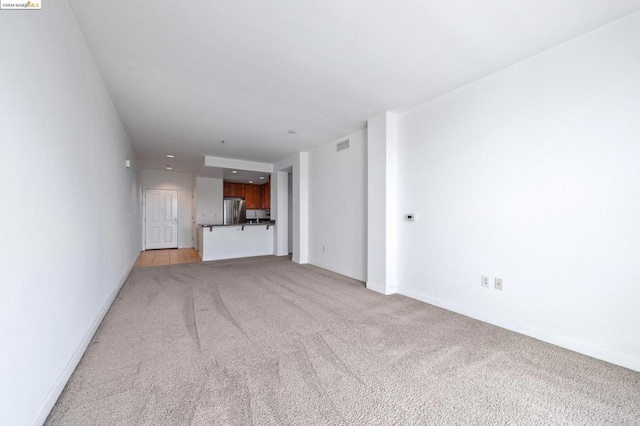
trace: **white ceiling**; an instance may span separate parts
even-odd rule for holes
[[[363,128],[367,119],[384,111],[403,111],[640,9],[640,0],[415,0],[393,1],[371,0],[211,0],[194,3],[163,0],[69,0],[119,113],[139,155],[143,167],[164,169],[170,163],[178,171],[197,171],[206,155],[273,163],[297,151],[308,151]],[[177,156],[169,162],[165,154]]]

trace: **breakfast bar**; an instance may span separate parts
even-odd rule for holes
[[[203,261],[219,260],[226,259],[268,255],[274,254],[274,235],[275,221],[270,221],[261,223],[251,223],[228,225],[200,225],[198,239],[198,250]]]

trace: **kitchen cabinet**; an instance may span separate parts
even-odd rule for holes
[[[233,197],[233,192],[234,188],[232,183],[224,182],[223,185],[223,196],[226,197]]]
[[[246,209],[271,209],[270,200],[270,182],[262,185],[246,184],[226,182],[223,185],[223,193],[224,197],[240,197],[245,199],[245,203]]]
[[[254,190],[255,186],[256,185],[244,185],[244,193],[245,203],[246,209],[256,209],[258,204],[259,200],[256,199],[255,195],[256,195]]]
[[[261,188],[262,193],[261,200],[261,208],[264,209],[269,209],[271,208],[270,201],[270,192],[271,194],[270,185],[270,181],[269,183],[262,185]]]
[[[262,208],[261,191],[261,186],[259,185],[250,185],[251,198],[252,198],[254,209],[258,209]]]
[[[234,197],[242,197],[246,198],[246,189],[248,185],[242,184],[235,184],[234,187],[235,188],[233,192],[234,193]]]
[[[225,182],[223,185],[223,197],[245,197],[245,191],[244,189],[245,185],[240,183],[235,183]]]

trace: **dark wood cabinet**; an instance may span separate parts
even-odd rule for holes
[[[233,197],[234,185],[234,184],[226,182],[224,182],[223,185],[223,196],[226,197]]]
[[[226,197],[244,197],[244,191],[243,186],[242,184],[225,182],[224,184],[223,182],[223,196]]]
[[[258,209],[262,208],[261,191],[261,186],[257,185],[251,185],[251,189],[250,190],[252,194],[253,203],[254,209]]]
[[[251,185],[243,184],[236,184],[236,189],[235,194],[236,192],[236,197],[244,197],[246,201],[247,194],[247,191],[250,186]]]
[[[256,186],[252,185],[244,185],[244,193],[245,203],[246,209],[256,209],[259,200],[256,200],[254,188]]]
[[[238,197],[245,198],[245,186],[249,186],[240,183],[236,183],[224,182],[223,185],[223,197]]]
[[[270,183],[268,183],[261,186],[261,190],[262,194],[261,199],[261,208],[265,209],[269,209],[271,208],[270,201],[270,194],[271,192],[270,187]]]
[[[249,185],[243,185],[243,196],[245,200],[245,208],[248,209],[252,209],[253,207],[253,200],[251,194],[251,192],[247,190],[249,187]]]
[[[225,182],[223,184],[223,197],[240,197],[245,199],[245,203],[246,209],[271,209],[270,200],[270,183],[259,185]]]

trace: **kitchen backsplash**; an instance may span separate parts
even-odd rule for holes
[[[250,209],[246,210],[246,218],[249,219],[269,219],[270,217],[270,210],[268,209]]]
[[[207,225],[214,224],[222,224],[222,217],[216,213],[202,212],[197,216],[196,220],[196,224],[209,224]]]

